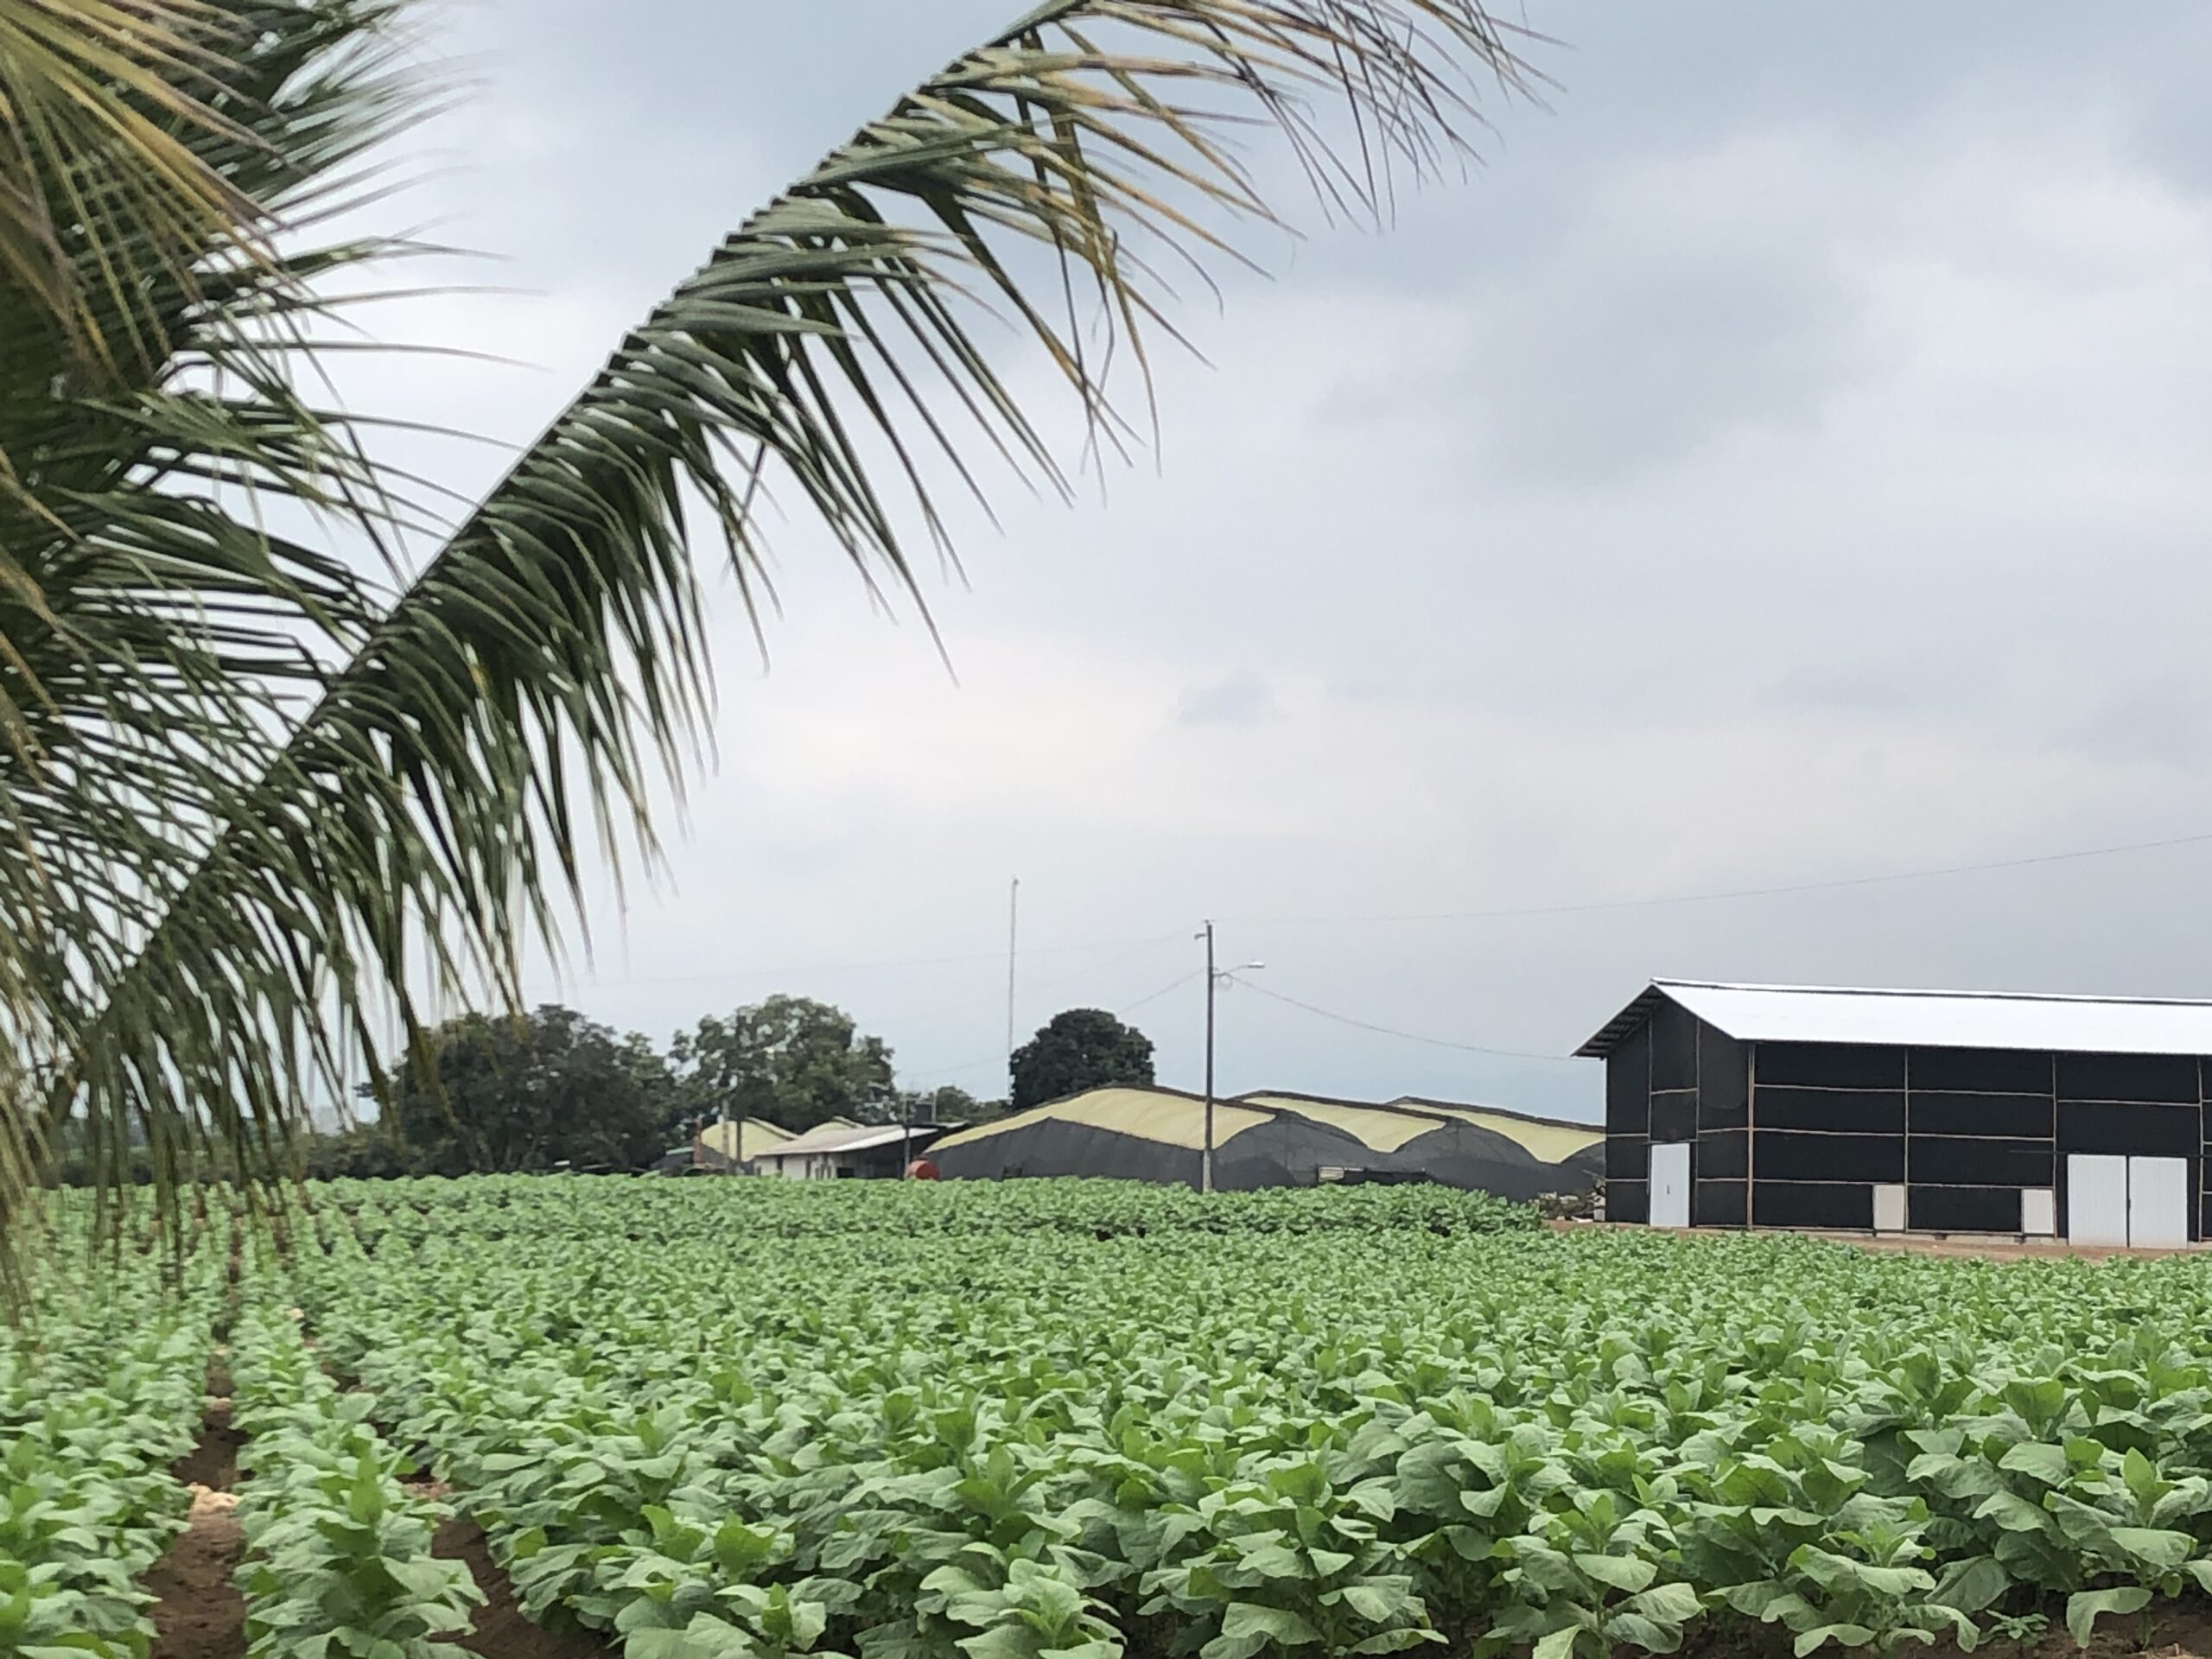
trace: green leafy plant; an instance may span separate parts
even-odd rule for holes
[[[448,1511],[408,1492],[401,1483],[409,1464],[369,1424],[370,1399],[340,1395],[288,1322],[249,1319],[239,1330],[232,1351],[239,1425],[251,1436],[239,1460],[248,1473],[238,1512],[247,1548],[237,1580],[245,1598],[249,1659],[325,1659],[338,1654],[368,1659],[462,1659],[465,1649],[441,1637],[466,1632],[483,1597],[465,1564],[433,1557],[434,1526]]]

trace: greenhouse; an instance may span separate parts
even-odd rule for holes
[[[1383,1181],[1432,1181],[1517,1199],[1589,1191],[1602,1170],[1603,1137],[1599,1128],[1479,1107],[1406,1099],[1377,1104],[1263,1090],[1215,1103],[1215,1185],[1223,1190]],[[1156,1087],[1111,1087],[1090,1090],[945,1137],[929,1154],[946,1179],[1094,1175],[1198,1186],[1205,1140],[1205,1102],[1196,1095]]]

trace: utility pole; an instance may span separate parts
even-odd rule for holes
[[[1206,984],[1204,1132],[1199,1189],[1203,1194],[1213,1192],[1216,1135],[1215,1036],[1216,1033],[1216,997],[1220,986],[1234,983],[1237,973],[1263,969],[1265,963],[1257,960],[1245,962],[1230,969],[1218,969],[1216,964],[1215,925],[1208,919],[1201,932],[1192,937],[1204,940],[1206,948],[1205,980]]]
[[[1215,928],[1210,918],[1205,924],[1203,935],[1206,949],[1205,979],[1206,990],[1204,1124],[1204,1139],[1200,1172],[1200,1192],[1205,1194],[1212,1192],[1215,1139],[1215,1005],[1217,978],[1215,963]]]
[[[1011,884],[1009,907],[1009,935],[1007,975],[1006,1044],[1009,1103],[1013,1096],[1013,1058],[1015,1047],[1016,1021],[1015,1010],[1020,879],[1015,876]]]

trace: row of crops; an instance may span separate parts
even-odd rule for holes
[[[1479,1198],[1407,1189],[1255,1195],[1249,1227],[1147,1189],[1037,1184],[968,1187],[493,1179],[321,1187],[284,1262],[257,1251],[220,1311],[247,1446],[243,1585],[264,1651],[437,1656],[436,1636],[465,1626],[474,1588],[427,1547],[446,1505],[477,1521],[533,1618],[602,1631],[632,1659],[777,1659],[804,1652],[888,1659],[1204,1659],[1532,1648],[1543,1659],[1726,1637],[1762,1652],[2018,1637],[2050,1613],[2084,1634],[2212,1586],[2212,1281],[2194,1261],[1984,1263],[1868,1254],[1802,1240],[1549,1234]],[[114,1470],[118,1517],[99,1544],[125,1587],[176,1514],[157,1469],[174,1452],[221,1276],[195,1262],[181,1294],[73,1311],[56,1300],[41,1349],[19,1343],[5,1395],[32,1474],[74,1445],[57,1411],[135,1415],[149,1447]],[[412,1458],[435,1471],[438,1499],[409,1478]],[[118,1375],[100,1357],[128,1351],[147,1369]],[[0,1630],[0,1654],[37,1649]]]

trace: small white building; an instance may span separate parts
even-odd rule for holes
[[[896,1179],[903,1173],[907,1157],[918,1157],[950,1125],[856,1126],[837,1124],[823,1126],[763,1149],[753,1155],[753,1166],[760,1175],[793,1179]]]

